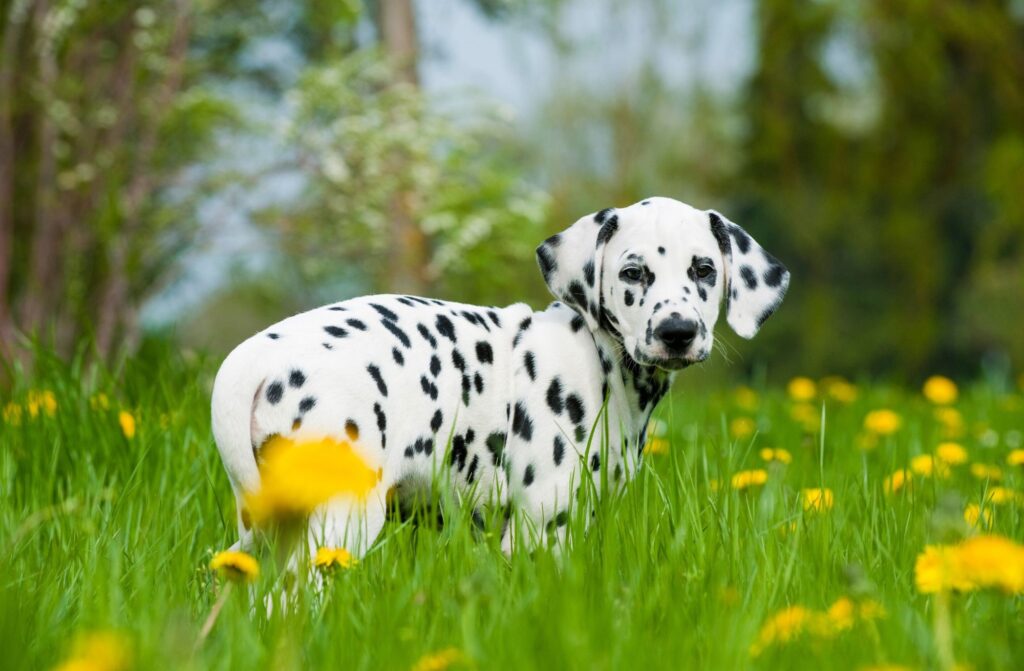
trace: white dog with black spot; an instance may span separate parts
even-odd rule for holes
[[[358,454],[381,473],[380,483],[365,500],[333,499],[310,517],[308,535],[309,548],[344,547],[358,557],[373,543],[385,521],[387,493],[427,492],[445,477],[471,506],[512,504],[528,519],[526,542],[562,541],[576,491],[587,478],[618,487],[631,479],[640,464],[648,419],[678,370],[709,357],[722,301],[732,330],[750,339],[781,302],[789,284],[789,272],[738,226],[714,211],[700,210],[669,198],[651,198],[621,209],[608,209],[586,216],[540,245],[536,255],[547,285],[558,300],[539,313],[524,304],[489,308],[410,296],[382,295],[352,299],[295,315],[247,339],[228,356],[217,374],[212,400],[213,433],[237,499],[241,548],[249,546],[253,534],[244,496],[260,489],[260,449],[272,435],[311,440],[330,437],[351,442]],[[511,552],[514,525],[506,525],[502,545]]]

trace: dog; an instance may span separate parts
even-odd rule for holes
[[[400,498],[435,486],[444,477],[469,505],[515,505],[529,523],[528,544],[563,541],[572,502],[585,478],[598,489],[622,486],[636,474],[642,456],[649,417],[679,370],[709,358],[721,305],[731,328],[743,338],[752,338],[782,301],[791,279],[788,270],[739,226],[712,210],[700,210],[670,198],[650,198],[627,207],[606,209],[583,217],[536,248],[536,257],[545,282],[557,301],[538,313],[522,302],[502,308],[481,307],[413,296],[381,295],[351,299],[292,316],[249,338],[229,354],[218,372],[212,395],[212,430],[237,500],[240,547],[248,547],[254,537],[244,498],[260,487],[260,449],[271,436],[331,438],[348,441],[362,458],[380,468],[380,482],[365,500],[334,499],[311,515],[307,534],[311,552],[320,547],[345,548],[358,558],[371,546],[384,524],[389,489]],[[515,525],[504,525],[502,550],[512,552]]]

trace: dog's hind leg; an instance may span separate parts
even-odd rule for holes
[[[361,559],[373,544],[383,527],[386,514],[386,487],[381,483],[362,500],[357,500],[347,497],[335,499],[317,509],[310,517],[307,534],[310,558],[315,561],[317,553],[321,548],[333,550],[344,549],[350,553],[353,559]]]

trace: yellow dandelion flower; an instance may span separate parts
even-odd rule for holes
[[[972,463],[970,467],[970,471],[973,477],[980,480],[987,480],[998,481],[1002,480],[1003,475],[1002,470],[998,467],[993,465],[981,463]]]
[[[923,594],[929,594],[956,589],[963,590],[970,588],[970,583],[965,580],[961,571],[959,561],[954,546],[926,546],[923,552],[918,555],[915,564],[915,585],[918,591]]]
[[[1019,466],[1024,465],[1024,449],[1013,449],[1007,456],[1006,463],[1011,466]]]
[[[754,486],[759,486],[765,484],[768,478],[767,472],[762,469],[752,469],[738,472],[734,474],[731,480],[731,485],[733,489],[741,491]]]
[[[18,426],[21,424],[22,416],[22,408],[19,404],[12,402],[8,402],[3,409],[2,414],[4,422],[12,426]]]
[[[910,460],[910,469],[914,474],[926,477],[931,477],[934,469],[934,458],[930,455],[917,455]]]
[[[26,403],[26,407],[31,418],[35,418],[42,412],[51,417],[55,415],[57,407],[57,403],[56,398],[53,392],[49,390],[33,390],[28,393]]]
[[[332,548],[322,547],[319,548],[313,561],[315,567],[323,569],[331,569],[336,567],[343,568],[349,568],[357,563],[357,562],[345,548]]]
[[[90,405],[93,410],[108,410],[110,406],[109,397],[104,392],[100,392],[93,395],[90,399]]]
[[[841,597],[829,607],[825,614],[826,620],[830,628],[836,632],[840,632],[852,629],[855,623],[856,608],[852,600],[847,597]]]
[[[759,404],[759,398],[757,392],[747,386],[739,386],[734,392],[734,396],[735,404],[740,408],[747,411],[752,411],[756,410]]]
[[[858,617],[863,621],[870,621],[884,619],[887,617],[887,611],[881,603],[871,599],[864,599],[858,602]]]
[[[649,436],[644,448],[644,455],[663,455],[668,453],[669,449],[669,443],[666,439],[653,436]]]
[[[790,407],[790,415],[795,421],[799,422],[806,431],[813,432],[820,428],[820,414],[819,409],[809,403],[797,403]]]
[[[1024,547],[1007,538],[996,535],[980,535],[969,538],[962,542],[958,548],[960,570],[976,589],[995,588],[1013,594],[1024,592]]]
[[[1024,500],[1024,495],[1006,487],[999,486],[995,486],[988,489],[984,500],[988,503],[999,505],[1018,503]]]
[[[990,510],[986,508],[982,508],[977,504],[969,504],[965,507],[964,514],[964,520],[970,527],[977,528],[982,526],[987,527],[991,525],[992,514]]]
[[[253,581],[259,576],[259,565],[256,559],[247,553],[242,551],[227,550],[219,552],[214,556],[209,565],[210,569],[219,573],[224,577],[234,581]]]
[[[832,376],[822,379],[820,386],[830,398],[841,403],[852,403],[858,396],[858,392],[857,387],[841,377],[837,376]]]
[[[905,469],[898,469],[885,479],[883,483],[883,489],[886,494],[893,494],[910,485],[912,477],[912,471]]]
[[[465,657],[461,651],[456,648],[452,647],[430,654],[426,655],[420,658],[412,668],[412,671],[444,671],[454,665],[465,662]]]
[[[95,632],[79,637],[74,643],[68,659],[54,668],[54,671],[124,671],[130,668],[132,655],[129,644],[123,636],[112,632]]]
[[[956,438],[960,436],[964,433],[965,424],[961,413],[956,408],[945,406],[935,408],[934,412],[934,416],[936,420],[942,427],[944,435],[951,438]]]
[[[319,506],[336,496],[352,496],[363,499],[379,482],[380,472],[374,469],[346,442],[325,438],[320,440],[297,442],[280,436],[268,442],[261,450],[261,489],[245,497],[255,522],[260,523],[273,519],[284,521],[306,516]]]
[[[795,377],[788,382],[787,389],[788,394],[794,401],[803,402],[813,400],[817,394],[817,388],[815,382],[809,378],[805,377]]]
[[[898,431],[902,424],[902,418],[895,412],[888,409],[878,409],[870,411],[865,417],[864,422],[864,428],[873,433],[879,435],[890,435]]]
[[[826,488],[806,488],[801,490],[801,500],[804,511],[809,512],[825,512],[832,509],[834,500],[832,489]]]
[[[773,615],[762,625],[756,640],[750,648],[750,654],[755,657],[760,655],[768,646],[787,643],[800,637],[812,626],[817,617],[815,612],[802,606],[791,606],[780,611]]]
[[[118,419],[123,435],[130,440],[136,435],[136,422],[134,417],[129,411],[121,410],[118,415]]]
[[[938,445],[935,451],[935,457],[946,465],[960,465],[968,462],[968,453],[960,444],[952,442],[945,442]]]
[[[737,417],[730,422],[729,431],[733,438],[740,439],[744,439],[750,437],[755,431],[757,427],[755,421],[748,417]]]
[[[957,400],[958,394],[958,390],[956,385],[953,381],[946,377],[937,375],[928,378],[925,382],[922,388],[922,392],[926,399],[930,402],[937,405],[948,405],[953,403]]]
[[[792,461],[792,456],[790,452],[782,448],[764,448],[759,451],[759,455],[762,460],[766,462],[779,462],[785,464],[790,464]]]

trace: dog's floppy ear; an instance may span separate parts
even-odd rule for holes
[[[723,290],[728,323],[737,334],[746,339],[752,338],[781,303],[790,283],[790,273],[777,259],[766,251],[738,225],[728,220],[716,211],[708,211],[710,226],[721,250],[725,267],[725,285]]]
[[[618,228],[618,215],[612,207],[581,218],[567,229],[546,239],[536,250],[537,259],[546,284],[553,295],[580,313],[592,331],[598,329],[601,312],[601,275],[604,246]]]

